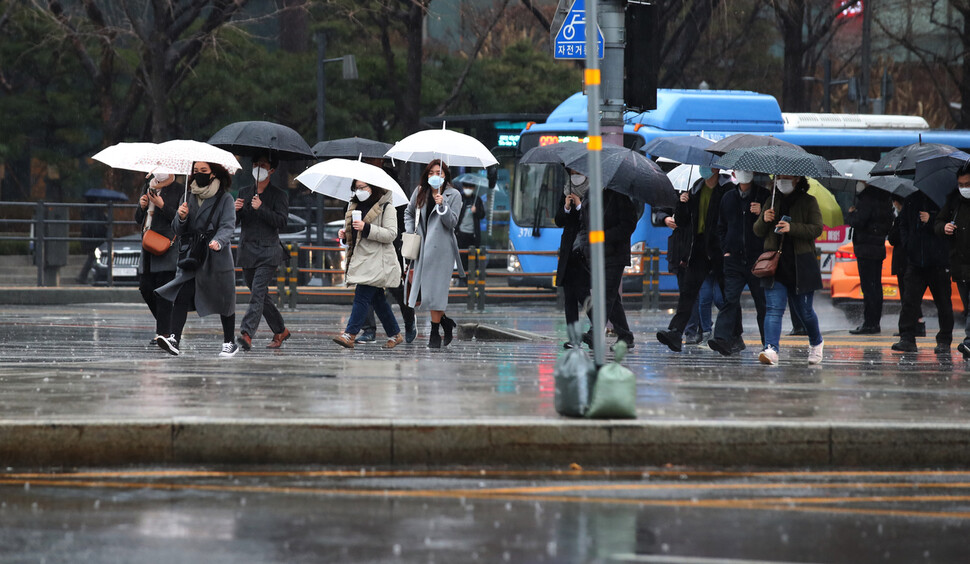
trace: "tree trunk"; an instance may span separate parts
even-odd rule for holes
[[[958,114],[956,126],[959,129],[965,129],[970,128],[970,56],[966,55],[970,52],[970,16],[970,10],[965,11],[961,10],[963,17],[963,31],[961,38],[964,56],[962,58],[962,71],[959,86],[961,102],[961,107]]]
[[[301,53],[307,51],[308,41],[308,19],[305,8],[306,0],[284,0],[284,8],[280,20],[280,48],[284,51],[291,53]]]

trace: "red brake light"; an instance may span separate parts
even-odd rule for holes
[[[835,256],[835,260],[856,260],[857,257],[854,253],[845,251],[836,251]]]

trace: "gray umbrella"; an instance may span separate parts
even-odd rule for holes
[[[797,145],[770,136],[740,133],[731,135],[722,139],[707,147],[705,150],[718,155],[723,155],[732,150],[737,149],[771,146],[781,146],[795,148],[799,150],[804,150]]]
[[[260,121],[243,121],[229,124],[217,132],[208,140],[209,144],[226,150],[234,154],[252,157],[268,150],[281,160],[307,160],[315,158],[309,146],[299,133],[289,127],[272,122]]]
[[[312,150],[316,157],[325,159],[332,158],[384,158],[386,152],[392,148],[391,144],[358,137],[351,137],[319,142],[313,146]]]
[[[868,185],[887,192],[900,198],[905,198],[918,191],[912,179],[893,175],[886,175],[882,176],[875,176],[871,178]]]
[[[724,169],[747,170],[769,174],[799,176],[815,178],[830,177],[841,177],[840,173],[823,157],[809,153],[798,147],[770,146],[763,146],[745,149],[735,149],[728,152],[717,161],[716,167]]]
[[[832,191],[855,192],[857,182],[864,182],[868,183],[870,179],[869,172],[874,164],[872,161],[860,159],[839,159],[830,161],[833,166],[841,175],[841,177],[828,178],[824,178],[820,180],[823,186]]]
[[[568,141],[542,146],[537,146],[527,151],[520,160],[520,164],[564,164],[567,162],[572,161],[586,154],[587,150],[586,144],[573,141]]]
[[[662,157],[670,159],[679,163],[703,166],[711,166],[717,159],[717,155],[705,150],[713,144],[711,140],[694,135],[686,136],[656,137],[640,149],[645,153],[655,157]]]
[[[637,151],[611,144],[604,144],[601,153],[601,165],[604,188],[624,194],[635,200],[652,206],[671,207],[676,205],[679,195],[673,187],[669,178],[656,163]],[[583,174],[589,175],[589,150],[564,165]]]

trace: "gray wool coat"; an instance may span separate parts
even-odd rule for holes
[[[189,194],[189,214],[184,222],[177,215],[171,224],[178,236],[191,231],[206,230],[207,226],[203,225],[208,218],[212,206],[217,206],[212,216],[211,225],[217,228],[213,240],[219,242],[222,248],[218,251],[209,250],[208,258],[198,271],[188,271],[178,268],[174,279],[156,290],[156,294],[165,299],[174,302],[182,285],[188,283],[195,284],[195,308],[200,317],[215,314],[229,316],[235,314],[236,296],[234,262],[230,246],[236,220],[233,199],[230,194],[223,192],[211,198],[204,200],[200,209],[195,195]]]
[[[439,213],[432,208],[430,215],[427,206],[421,209],[419,217],[416,207],[416,200],[421,188],[415,189],[405,212],[405,228],[408,233],[418,233],[421,237],[421,248],[418,259],[414,263],[413,289],[405,288],[409,306],[414,307],[420,292],[422,309],[445,311],[447,307],[450,284],[453,270],[456,265],[461,277],[465,274],[461,264],[458,244],[454,233],[462,203],[461,193],[449,184],[442,193],[444,200]]]

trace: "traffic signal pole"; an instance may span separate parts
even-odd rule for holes
[[[591,254],[591,292],[593,316],[592,333],[595,365],[602,366],[605,362],[604,350],[605,346],[605,267],[602,192],[603,188],[601,159],[602,141],[600,118],[600,96],[601,74],[599,66],[596,26],[597,19],[597,0],[587,0],[585,5],[587,29],[585,45],[586,65],[584,76],[588,101],[588,142],[587,147],[589,151],[589,239]],[[620,61],[621,66],[623,61],[621,50]]]

